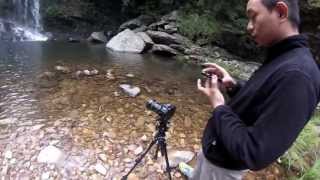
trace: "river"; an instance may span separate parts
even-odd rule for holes
[[[41,42],[27,42],[11,43],[6,42],[0,44],[0,147],[2,172],[1,176],[7,179],[35,179],[39,177],[57,179],[106,179],[119,178],[132,167],[134,160],[147,146],[154,136],[157,114],[146,109],[145,105],[147,100],[154,99],[161,103],[169,103],[176,106],[177,110],[171,121],[167,137],[167,142],[169,151],[183,150],[197,152],[200,148],[200,139],[202,131],[210,114],[210,107],[206,99],[196,90],[196,81],[200,71],[199,67],[174,60],[148,54],[144,55],[117,53],[106,50],[104,45],[95,45],[83,43]],[[137,177],[149,179],[161,179],[166,177],[159,162],[151,159],[154,154],[153,150],[134,172]],[[40,152],[48,146],[57,148],[63,156],[53,163],[43,163],[39,160]],[[119,88],[119,84],[128,84],[136,86],[142,90],[138,97],[130,97]],[[77,76],[75,72],[85,70],[98,70],[99,74],[89,76],[85,75]],[[68,68],[68,73],[55,70],[57,66]],[[183,177],[174,169],[173,176],[178,179]]]

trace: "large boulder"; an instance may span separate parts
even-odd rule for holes
[[[158,31],[152,31],[150,30],[146,32],[152,39],[155,43],[167,45],[174,44],[179,44],[181,43],[180,40],[176,37],[167,33]]]
[[[160,44],[155,44],[154,46],[153,44],[152,52],[155,54],[166,56],[173,56],[178,55],[177,51],[174,49],[168,46]]]
[[[93,32],[88,39],[88,41],[96,43],[106,43],[107,41],[107,37],[105,36],[103,32]]]
[[[150,49],[154,44],[154,43],[150,37],[144,32],[137,32],[139,33],[135,33],[142,38],[146,44],[146,49]]]
[[[115,51],[123,52],[138,53],[142,53],[145,48],[146,45],[143,39],[135,33],[132,31],[128,29],[126,29],[114,37],[107,43],[106,47],[111,49]]]

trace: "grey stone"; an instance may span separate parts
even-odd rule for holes
[[[167,56],[174,56],[178,54],[178,52],[172,48],[168,46],[160,44],[155,44],[152,49],[152,52],[156,54]]]
[[[150,31],[150,30],[146,32],[151,38],[155,43],[168,45],[173,44],[181,44],[181,43],[178,38],[165,32],[155,31]]]
[[[55,70],[59,72],[66,73],[70,73],[71,72],[69,68],[65,66],[55,66]]]
[[[96,43],[106,43],[107,41],[107,37],[105,36],[103,32],[93,32],[88,39],[88,41]]]
[[[168,154],[169,161],[170,167],[177,167],[180,162],[188,163],[188,162],[192,160],[195,154],[196,153],[194,153],[190,151],[170,151]],[[162,167],[166,167],[165,161],[162,160]]]
[[[65,158],[65,154],[59,149],[54,146],[52,146],[50,145],[41,150],[37,158],[37,161],[41,163],[49,163],[58,164],[63,163],[63,162]]]
[[[132,97],[136,97],[141,91],[139,87],[137,87],[127,84],[121,84],[120,87],[122,90],[130,96]]]
[[[140,32],[136,33],[136,34],[141,37],[146,44],[145,50],[150,49],[154,44],[154,43],[150,37],[149,37],[147,33],[143,32]]]
[[[123,52],[140,53],[144,50],[146,45],[144,41],[141,37],[137,35],[132,31],[128,29],[126,29],[114,37],[108,42],[106,46],[111,49],[115,51]]]

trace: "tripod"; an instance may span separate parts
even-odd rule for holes
[[[141,161],[146,155],[149,152],[153,145],[157,144],[156,151],[154,158],[156,161],[158,153],[159,149],[160,149],[161,154],[162,158],[163,156],[165,157],[166,165],[166,170],[168,174],[169,180],[173,179],[171,178],[169,162],[168,157],[166,144],[165,133],[167,131],[168,127],[168,119],[160,116],[157,120],[158,123],[157,124],[156,128],[157,132],[155,135],[153,140],[150,144],[147,149],[140,157],[135,160],[135,164],[134,165],[126,175],[121,178],[121,180],[127,180],[127,179],[130,174]]]

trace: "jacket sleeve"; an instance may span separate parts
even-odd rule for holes
[[[229,153],[232,157],[245,163],[249,169],[254,170],[262,169],[274,161],[284,153],[292,144],[311,116],[317,104],[317,93],[310,79],[305,75],[298,71],[292,71],[286,73],[276,81],[276,84],[266,100],[262,103],[261,113],[255,123],[249,127],[244,124],[237,114],[234,113],[231,108],[225,105],[219,106],[214,110],[212,119],[214,122],[214,127],[217,134],[217,138],[223,143]]]

